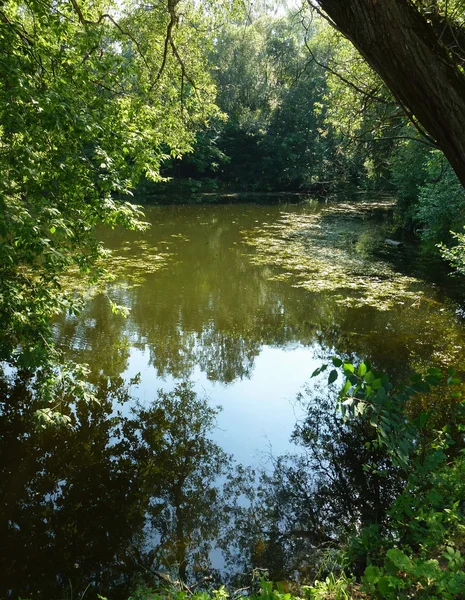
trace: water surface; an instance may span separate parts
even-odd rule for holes
[[[393,246],[385,242],[391,217],[389,202],[365,202],[356,206],[313,202],[299,204],[151,207],[146,212],[151,228],[145,233],[106,230],[99,233],[113,253],[110,265],[115,279],[102,291],[86,290],[89,298],[80,317],[68,316],[54,325],[58,343],[76,361],[88,363],[101,403],[99,407],[77,406],[74,431],[36,434],[17,411],[5,409],[2,418],[2,471],[6,541],[1,550],[1,597],[79,597],[84,591],[122,597],[142,573],[167,572],[191,581],[220,574],[229,564],[243,570],[267,561],[259,523],[249,537],[241,535],[241,513],[254,478],[236,463],[273,473],[273,459],[291,450],[290,434],[308,409],[295,397],[305,390],[306,399],[320,393],[308,379],[315,368],[332,355],[367,358],[399,379],[413,369],[454,363],[461,355],[465,339],[458,303],[449,292],[436,286],[431,265],[425,265],[412,245]],[[130,308],[128,318],[112,313],[110,301]],[[290,576],[283,563],[275,569],[279,576]],[[138,382],[127,389],[124,384],[134,377]],[[22,394],[20,383],[13,393]]]

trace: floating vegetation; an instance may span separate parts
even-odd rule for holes
[[[161,251],[161,247],[168,248],[166,242],[162,242],[157,246],[152,245],[144,240],[140,240],[133,242],[126,242],[119,248],[113,250],[109,256],[105,258],[105,267],[109,274],[109,281],[125,280],[126,285],[140,285],[145,279],[148,274],[154,273],[166,268],[168,264],[173,260],[174,254],[171,252]]]
[[[257,264],[275,265],[280,271],[272,275],[271,279],[287,281],[295,287],[301,287],[314,292],[331,292],[336,303],[349,307],[372,306],[380,310],[388,310],[395,305],[416,303],[422,294],[419,279],[397,273],[388,261],[374,255],[385,246],[385,226],[375,222],[374,218],[392,209],[392,201],[352,203],[340,203],[328,206],[317,213],[304,214],[284,213],[278,221],[244,233],[246,243],[255,248],[256,252],[252,259]],[[373,220],[373,226],[367,230],[367,219]]]
[[[109,287],[116,285],[120,289],[129,289],[142,285],[145,281],[148,275],[161,271],[174,261],[174,252],[167,252],[169,242],[161,242],[156,246],[151,244],[144,240],[137,240],[132,242],[126,241],[121,246],[105,252],[105,257],[99,261],[97,268],[102,267],[102,276],[96,281],[83,289],[83,279],[77,268],[72,268],[62,280],[62,287],[75,292],[84,300],[88,300],[100,293],[109,291]]]

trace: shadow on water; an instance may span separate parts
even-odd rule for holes
[[[0,553],[0,597],[79,598],[88,587],[87,595],[108,594],[113,598],[123,597],[139,583],[154,584],[160,569],[168,575],[191,582],[213,572],[210,555],[227,523],[227,515],[234,502],[235,473],[232,459],[209,437],[214,427],[217,410],[195,394],[188,383],[181,384],[171,393],[160,393],[148,407],[134,406],[131,416],[123,417],[114,413],[114,402],[128,401],[128,389],[119,381],[108,387],[102,383],[98,390],[100,406],[78,403],[70,413],[72,428],[37,430],[31,417],[34,406],[24,381],[19,378],[8,384],[4,381],[2,392],[8,395],[9,403],[2,403],[1,426],[2,527]],[[228,480],[228,500],[218,484],[219,479]]]
[[[299,399],[305,406],[306,417],[295,427],[293,439],[301,451],[277,458],[271,472],[258,474],[237,464],[211,439],[218,410],[194,393],[191,384],[180,383],[172,393],[161,392],[148,406],[135,405],[129,418],[115,413],[113,404],[128,401],[128,388],[119,380],[109,386],[102,382],[98,390],[100,404],[90,407],[79,403],[69,412],[73,428],[37,430],[30,417],[34,404],[21,377],[9,382],[2,381],[2,391],[10,401],[1,405],[0,473],[4,495],[1,517],[3,527],[0,551],[0,593],[2,597],[59,598],[95,598],[98,593],[113,598],[124,598],[138,586],[156,587],[161,581],[181,581],[190,586],[228,582],[236,586],[249,585],[252,569],[266,569],[274,580],[307,580],[328,567],[332,549],[354,529],[368,523],[381,523],[395,491],[400,487],[400,476],[378,450],[367,450],[365,442],[371,439],[373,429],[359,419],[345,424],[335,410],[335,398],[325,391],[313,389]],[[366,472],[362,465],[378,462],[377,473]]]
[[[316,365],[330,355],[363,356],[400,379],[413,368],[452,361],[462,353],[465,333],[453,307],[426,281],[406,269],[400,274],[383,245],[386,212],[349,217],[338,208],[313,203],[297,206],[158,207],[147,211],[153,227],[144,239],[134,232],[102,231],[102,238],[114,250],[112,269],[116,280],[90,297],[81,315],[56,322],[57,343],[79,362],[88,362],[100,405],[73,404],[67,408],[72,428],[37,430],[32,417],[36,405],[25,374],[0,379],[0,528],[0,598],[95,598],[98,593],[118,600],[139,584],[153,586],[166,576],[188,583],[229,579],[239,586],[248,584],[247,575],[253,567],[267,568],[274,580],[313,577],[331,558],[336,541],[363,523],[383,520],[385,510],[401,482],[399,474],[363,445],[371,433],[362,421],[343,423],[335,411],[335,398],[312,383],[299,395],[301,418],[296,426],[293,413],[277,427],[291,429],[296,450],[274,459],[266,471],[239,465],[220,442],[218,403],[235,428],[228,433],[233,440],[244,430],[259,442],[260,415],[271,411],[279,421],[278,407],[287,401],[268,390],[264,405],[244,406],[239,395],[245,383],[250,383],[252,398],[261,394],[256,382],[259,362],[270,380],[283,362],[305,351],[301,377],[286,388],[286,398],[296,397]],[[134,356],[144,359],[140,387],[128,386],[128,374],[138,371]],[[107,298],[132,309],[127,319],[111,313]],[[384,475],[365,472],[362,464],[377,460]],[[291,379],[289,367],[281,379]]]

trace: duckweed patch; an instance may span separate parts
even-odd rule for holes
[[[257,251],[251,259],[257,264],[275,265],[279,270],[272,275],[271,279],[288,281],[293,287],[301,287],[313,292],[329,292],[338,304],[348,307],[374,306],[379,310],[390,310],[394,305],[413,304],[422,296],[419,279],[399,274],[383,256],[389,251],[385,248],[386,226],[376,221],[374,217],[386,214],[392,206],[392,201],[379,202],[365,202],[354,205],[344,204],[331,205],[315,214],[303,214],[283,213],[279,221],[272,224],[266,223],[260,228],[243,232],[246,243]],[[367,219],[373,222],[367,232]]]
[[[108,252],[97,267],[104,266],[104,273],[98,280],[84,289],[82,287],[82,279],[77,269],[71,269],[63,279],[62,286],[70,291],[78,293],[85,301],[100,293],[107,291],[110,286],[116,285],[120,289],[129,289],[143,285],[148,275],[161,271],[173,263],[175,252],[169,252],[169,242],[161,242],[157,247],[144,240],[138,240],[133,242],[126,241],[118,248]]]
[[[158,246],[154,246],[143,240],[139,240],[132,243],[126,242],[118,249],[112,252],[105,262],[109,275],[109,280],[112,281],[124,280],[128,285],[139,285],[143,282],[147,275],[154,273],[166,268],[174,259],[174,253],[169,251],[169,242],[162,242]],[[164,250],[160,250],[163,246]]]

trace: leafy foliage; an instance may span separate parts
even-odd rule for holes
[[[263,578],[259,582],[259,588],[246,596],[252,600],[301,600],[305,597],[309,600],[348,600],[353,597],[352,593],[355,589],[350,580],[342,576],[339,580],[331,576],[322,581],[317,581],[311,586],[303,586],[289,592],[283,590],[283,586],[276,584]],[[240,597],[238,592],[230,592],[223,586],[218,589],[201,592],[195,592],[189,596],[187,591],[179,591],[174,587],[169,587],[161,591],[154,588],[139,588],[128,600],[185,600],[189,597],[195,600],[225,600]]]
[[[182,3],[190,22],[176,28],[176,14],[160,3],[150,7],[136,3],[118,8],[105,2],[39,0],[33,3],[11,0],[1,6],[0,51],[2,78],[0,85],[0,261],[0,360],[37,374],[32,384],[38,389],[48,388],[51,396],[56,396],[66,376],[57,381],[54,366],[62,361],[51,341],[51,319],[59,313],[79,311],[79,297],[67,291],[62,275],[76,269],[94,281],[103,277],[106,252],[93,233],[98,225],[144,229],[142,210],[130,202],[131,189],[142,174],[157,181],[163,161],[190,149],[197,128],[218,112],[214,104],[214,85],[205,67],[207,47],[195,32],[202,17],[194,3]],[[39,415],[44,424],[55,413],[47,410]],[[189,65],[184,64],[188,53]]]
[[[232,23],[219,28],[211,57],[211,69],[218,88],[218,105],[227,117],[226,121],[212,123],[209,129],[197,136],[193,154],[174,164],[166,173],[175,177],[198,177],[202,182],[212,178],[234,189],[266,190],[330,189],[350,176],[345,156],[338,145],[338,136],[334,134],[332,125],[325,120],[326,112],[324,97],[326,86],[326,74],[309,56],[306,46],[305,33],[299,18],[291,13],[284,17],[271,16],[266,12],[245,24]],[[310,34],[311,39],[318,29],[315,25]]]
[[[416,214],[417,218],[425,227],[422,236],[423,240],[431,245],[441,242],[448,242],[450,238],[450,230],[456,231],[462,227],[465,221],[465,192],[457,177],[440,152],[433,152],[425,166],[427,174],[425,184],[419,189],[419,197]]]
[[[387,511],[386,519],[377,525],[362,529],[361,533],[353,538],[346,556],[349,566],[359,563],[362,557],[367,564],[362,580],[367,590],[382,598],[405,598],[409,597],[454,599],[462,591],[465,581],[464,561],[462,557],[465,522],[462,505],[465,499],[463,435],[465,408],[461,402],[457,404],[452,422],[441,428],[437,428],[432,410],[421,412],[413,417],[408,415],[408,403],[415,395],[429,392],[444,381],[444,377],[438,369],[430,369],[425,376],[413,376],[410,383],[395,389],[387,376],[372,369],[369,363],[362,363],[357,366],[334,358],[334,366],[343,369],[346,380],[340,394],[340,408],[346,419],[359,418],[370,423],[376,432],[376,439],[366,443],[373,447],[385,448],[393,464],[399,467],[405,474],[405,486]],[[461,382],[452,368],[447,376],[447,384],[457,388]],[[379,465],[366,465],[367,469],[380,469]],[[461,400],[461,393],[458,389],[454,394],[457,399]]]

